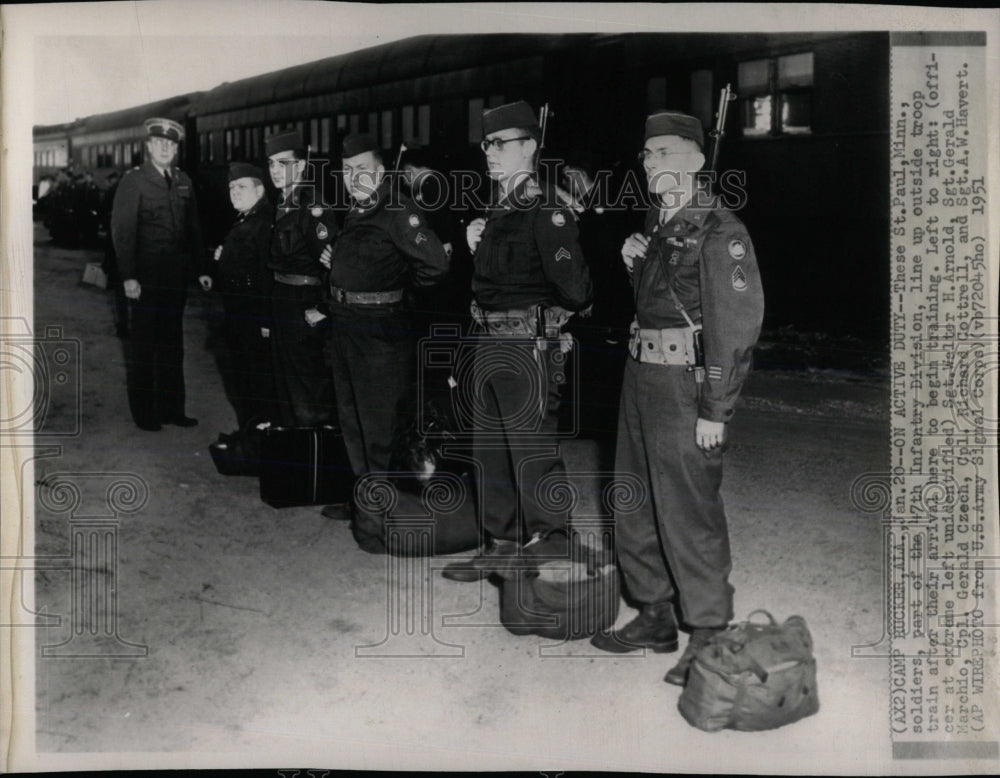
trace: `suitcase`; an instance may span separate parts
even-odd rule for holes
[[[349,502],[355,479],[349,460],[341,431],[334,427],[306,428],[288,428],[260,425],[260,447],[259,480],[261,500],[275,508]]]

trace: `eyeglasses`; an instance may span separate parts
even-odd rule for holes
[[[648,159],[652,158],[657,161],[664,161],[669,158],[686,156],[692,152],[686,151],[671,151],[664,148],[654,150],[644,149],[638,153],[637,158],[640,164],[644,164]]]
[[[505,145],[508,143],[515,141],[522,141],[531,139],[531,136],[520,136],[520,137],[504,139],[500,138],[488,139],[481,141],[480,145],[483,151],[484,152],[488,152],[491,147],[495,148],[498,152],[502,152]]]

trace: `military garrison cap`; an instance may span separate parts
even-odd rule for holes
[[[302,137],[298,130],[291,130],[271,136],[265,140],[265,153],[268,158],[278,153],[291,150],[295,152],[297,156],[302,156],[304,149],[304,145]]]
[[[664,111],[650,115],[646,120],[644,140],[657,136],[670,135],[682,137],[692,140],[697,143],[700,149],[704,150],[703,129],[700,120],[692,116],[677,112]]]
[[[147,137],[161,137],[178,143],[184,139],[185,134],[182,126],[177,122],[167,118],[151,118],[143,122]]]
[[[342,154],[343,159],[347,159],[369,151],[379,153],[380,151],[377,140],[372,134],[366,133],[354,133],[348,135],[343,139]]]
[[[512,128],[522,129],[530,133],[537,141],[540,137],[541,133],[539,125],[533,110],[524,100],[485,110],[482,116],[482,127],[484,137],[493,133]]]
[[[262,183],[265,180],[263,172],[259,167],[245,162],[236,162],[230,164],[228,178],[230,182],[243,178],[252,178],[257,180]]]

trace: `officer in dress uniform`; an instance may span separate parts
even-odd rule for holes
[[[541,190],[535,175],[541,132],[531,106],[522,101],[483,111],[483,145],[489,174],[497,188],[497,198],[486,219],[476,218],[467,227],[467,242],[474,255],[472,316],[481,335],[473,360],[474,390],[473,413],[473,454],[481,469],[478,485],[482,529],[489,543],[479,556],[448,565],[442,575],[456,581],[477,581],[500,556],[515,554],[527,537],[568,523],[567,512],[550,510],[539,498],[535,488],[543,479],[566,472],[555,438],[564,352],[561,348],[560,329],[570,316],[591,304],[592,288],[587,265],[579,245],[577,224],[572,210],[560,206],[554,192]]]
[[[367,134],[350,134],[343,139],[343,180],[353,202],[333,247],[329,276],[329,299],[323,309],[330,318],[333,370],[338,414],[352,468],[356,475],[388,470],[393,441],[401,422],[406,398],[412,394],[416,354],[415,333],[406,302],[408,289],[429,287],[446,276],[450,262],[443,245],[409,197],[392,190],[375,137]],[[322,313],[312,312],[310,321],[318,321]],[[336,515],[332,506],[323,515]]]
[[[742,222],[694,184],[696,174],[704,164],[702,126],[697,118],[674,112],[660,112],[646,119],[644,148],[640,155],[655,204],[648,212],[644,232],[628,237],[621,252],[631,277],[637,309],[622,388],[615,470],[648,479],[648,498],[633,512],[615,514],[617,555],[628,591],[641,608],[638,616],[617,632],[600,633],[591,640],[595,646],[615,653],[650,647],[655,652],[674,652],[679,644],[674,602],[692,634],[681,660],[668,672],[665,681],[682,686],[696,651],[733,618],[730,549],[726,517],[720,492],[727,426],[751,362],[752,350],[760,331],[765,303],[753,245]]]
[[[131,309],[131,349],[128,374],[129,401],[133,419],[140,430],[157,431],[164,424],[193,427],[198,421],[185,415],[182,320],[188,281],[201,270],[201,237],[193,188],[190,178],[174,165],[180,140],[185,137],[182,126],[164,117],[145,121],[147,161],[126,173],[119,184],[112,207],[111,228],[118,268]],[[199,279],[204,289],[211,288],[211,278],[203,272]]]
[[[273,136],[265,141],[271,179],[282,195],[276,214],[267,266],[273,274],[271,342],[277,395],[282,425],[312,427],[330,423],[334,418],[333,386],[324,356],[326,334],[323,328],[310,326],[305,319],[305,311],[315,307],[323,299],[326,268],[321,259],[326,251],[327,258],[337,230],[333,211],[322,207],[316,189],[303,183],[306,161],[303,141],[299,132],[294,130]]]
[[[237,415],[239,431],[248,432],[254,421],[270,420],[273,414],[273,372],[270,343],[271,296],[274,284],[273,271],[268,269],[274,209],[265,194],[263,170],[244,161],[230,164],[228,177],[230,199],[237,213],[236,221],[221,246],[216,249],[213,273],[216,290],[222,294],[227,348],[226,386]]]

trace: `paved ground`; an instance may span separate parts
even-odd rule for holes
[[[36,657],[36,746],[57,764],[82,766],[93,752],[127,752],[119,766],[132,766],[137,752],[155,752],[157,766],[203,765],[231,759],[260,766],[682,771],[881,772],[888,769],[887,661],[851,658],[851,646],[877,642],[883,630],[879,520],[852,507],[849,490],[856,476],[887,468],[887,384],[876,376],[825,371],[760,371],[751,378],[733,425],[724,492],[731,523],[737,617],[763,606],[779,617],[805,615],[817,644],[820,714],[773,733],[703,733],[688,726],[676,710],[679,690],[660,681],[674,656],[596,655],[585,642],[564,645],[510,634],[497,625],[497,588],[444,581],[436,572],[445,559],[399,562],[359,551],[346,523],[326,520],[313,508],[274,510],[259,502],[254,479],[217,476],[205,445],[235,424],[207,345],[206,316],[218,303],[195,292],[187,320],[188,413],[202,419],[199,427],[143,434],[128,418],[121,343],[113,335],[106,292],[78,283],[92,252],[57,250],[43,240],[35,249],[36,331],[53,323],[82,344],[82,434],[52,441],[62,449],[37,461],[36,555],[64,557],[71,552],[69,512],[51,488],[59,473],[133,473],[149,487],[143,509],[121,519],[117,532],[117,576],[106,548],[81,549],[84,564],[97,565],[100,581],[115,576],[120,640],[147,647],[144,658]],[[71,575],[55,568],[35,575],[37,608],[47,614],[64,614],[61,624],[35,630],[37,647],[63,643],[72,636]],[[566,442],[564,450],[571,472],[594,471],[600,458],[596,441]],[[392,631],[389,618],[400,601],[429,620],[430,631]],[[592,476],[579,476],[580,514],[596,510]],[[99,650],[135,650],[107,639]],[[89,476],[83,490],[104,488]],[[634,614],[623,606],[620,623]],[[184,759],[166,752],[196,752]]]

